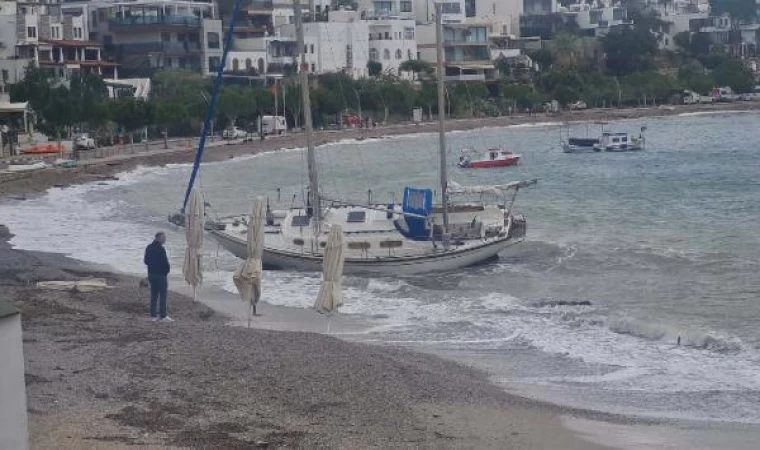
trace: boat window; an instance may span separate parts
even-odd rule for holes
[[[381,241],[380,244],[379,244],[381,248],[398,248],[403,246],[403,241],[397,240],[389,240],[387,241]]]
[[[627,142],[628,138],[626,137],[622,137],[622,142]]]
[[[304,216],[298,215],[300,216],[294,216],[292,217],[291,226],[296,227],[308,227],[309,225],[310,219],[309,221],[309,216],[303,215]]]
[[[616,137],[612,139],[613,144],[614,143],[616,143],[620,142],[620,139]]]
[[[348,214],[347,218],[347,222],[350,223],[361,223],[365,222],[366,218],[366,211],[350,211]]]
[[[300,238],[297,238],[293,240],[293,243],[298,246],[302,246],[306,243],[305,242],[304,240]]]
[[[350,242],[346,245],[348,249],[359,250],[366,250],[370,248],[371,246],[369,242],[363,241],[365,242]]]

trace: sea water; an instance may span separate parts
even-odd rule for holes
[[[492,128],[449,134],[449,178],[463,184],[484,184],[538,178],[538,186],[520,192],[515,208],[528,217],[528,239],[494,263],[447,274],[345,279],[345,313],[376,325],[351,339],[406,345],[452,357],[482,367],[507,389],[570,405],[652,416],[760,423],[760,128],[760,113],[693,115],[614,122],[605,129],[638,134],[641,126],[648,126],[646,151],[630,153],[562,154],[558,125]],[[156,230],[167,230],[173,265],[179,272],[184,249],[184,234],[167,223],[166,214],[179,209],[191,168],[186,164],[121,173],[119,180],[52,190],[33,200],[0,204],[0,218],[16,235],[12,242],[19,248],[60,252],[88,261],[108,264],[121,271],[142,274],[142,250]],[[319,148],[322,189],[327,196],[380,202],[400,198],[404,186],[437,186],[437,136],[427,134],[353,142],[344,141]],[[204,164],[198,181],[212,216],[247,212],[256,194],[284,204],[302,202],[308,178],[302,149],[293,150]],[[320,273],[266,272],[263,298],[272,304],[309,309],[318,290]],[[519,167],[467,171],[456,168],[460,148],[487,148],[501,145],[523,155]],[[204,245],[206,284],[232,290],[231,274],[238,262],[208,237]],[[586,134],[583,123],[572,134]]]

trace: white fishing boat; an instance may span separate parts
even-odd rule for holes
[[[643,134],[645,127],[643,127],[639,137],[631,137],[628,133],[622,132],[604,132],[600,138],[598,143],[594,145],[594,150],[598,151],[615,152],[621,152],[636,151],[644,149],[645,143],[645,138]]]
[[[406,187],[401,203],[360,204],[327,198],[321,194],[312,130],[311,109],[306,71],[300,71],[300,78],[306,135],[309,188],[305,204],[282,211],[267,210],[267,223],[264,242],[263,263],[265,268],[312,271],[321,270],[329,230],[334,225],[341,225],[346,244],[344,272],[351,274],[401,275],[454,270],[491,260],[507,248],[523,240],[526,230],[526,218],[513,212],[514,201],[519,190],[536,182],[514,182],[497,186],[461,186],[447,180],[445,118],[442,114],[439,119],[440,199],[435,203],[433,189]],[[247,257],[247,216],[243,214],[209,224],[210,231],[224,248],[240,258]],[[298,49],[304,49],[300,1],[294,0]],[[441,15],[437,13],[438,73],[443,74],[443,56]],[[444,76],[439,76],[438,90],[440,111],[445,111]],[[478,201],[449,202],[454,198],[477,197]],[[481,200],[487,197],[495,198],[495,203],[489,204]]]

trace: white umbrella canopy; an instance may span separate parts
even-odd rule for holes
[[[261,296],[262,260],[263,255],[264,233],[265,203],[261,197],[257,197],[254,202],[252,212],[249,218],[247,234],[247,244],[248,256],[245,262],[234,273],[233,280],[243,301],[250,303],[249,326],[250,328],[251,314],[256,314],[256,306]]]
[[[191,194],[186,212],[186,235],[187,247],[183,267],[183,274],[184,278],[194,289],[194,298],[198,286],[202,284],[203,278],[201,262],[201,248],[203,243],[204,221],[204,205],[203,200],[199,191],[194,189]]]
[[[329,233],[323,261],[323,282],[316,300],[314,306],[317,312],[322,313],[329,313],[343,304],[342,297],[342,281],[344,261],[344,242],[342,228],[340,225],[332,225]]]

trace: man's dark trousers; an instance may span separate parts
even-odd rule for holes
[[[151,290],[150,311],[152,317],[156,318],[157,317],[163,318],[167,316],[167,301],[168,281],[166,275],[149,274],[148,278]]]

